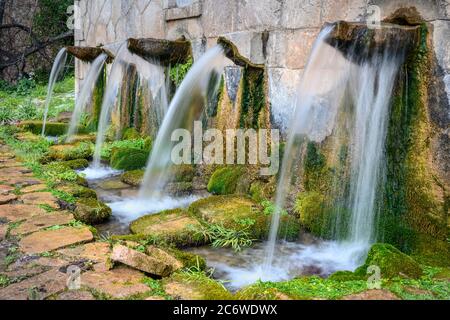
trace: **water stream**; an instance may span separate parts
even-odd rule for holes
[[[82,115],[85,111],[87,105],[91,99],[96,84],[100,74],[103,68],[107,58],[107,54],[101,54],[93,61],[90,67],[88,74],[84,80],[83,85],[78,96],[68,129],[67,138],[68,142],[70,142],[72,137],[77,133],[77,129],[79,124],[81,120]]]
[[[49,79],[46,99],[44,113],[42,129],[42,136],[45,136],[45,131],[49,108],[53,93],[53,89],[56,82],[61,73],[64,68],[67,58],[67,50],[63,47],[58,53],[53,64]]]

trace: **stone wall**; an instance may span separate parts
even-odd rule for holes
[[[94,0],[76,0],[81,16],[79,24],[82,28],[76,31],[75,41],[78,46],[98,46],[123,41],[131,37],[149,37],[173,40],[183,36],[192,41],[195,57],[201,55],[206,49],[215,45],[218,36],[224,36],[234,42],[242,54],[256,63],[265,63],[268,71],[273,118],[280,127],[284,127],[291,112],[294,92],[305,65],[314,40],[325,23],[339,20],[354,21],[366,21],[369,6],[376,5],[381,8],[381,19],[385,18],[401,7],[416,7],[422,17],[434,27],[433,36],[437,60],[443,71],[441,77],[445,81],[447,94],[450,100],[450,29],[450,0]],[[77,63],[77,74],[79,81],[84,78],[85,66]],[[268,41],[264,42],[263,34],[268,35]]]

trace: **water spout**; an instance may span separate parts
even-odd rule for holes
[[[81,117],[86,108],[88,101],[91,99],[94,88],[101,71],[108,57],[106,54],[103,53],[94,60],[84,81],[83,86],[78,97],[73,114],[72,115],[67,135],[68,142],[70,142],[72,137],[76,134],[79,123],[80,123]]]
[[[186,76],[176,93],[171,103],[168,111],[159,130],[149,159],[141,188],[138,196],[142,199],[160,196],[162,191],[170,177],[170,169],[172,164],[171,157],[173,142],[171,142],[171,136],[174,130],[182,128],[187,129],[191,129],[195,120],[198,120],[205,107],[211,80],[213,73],[223,73],[224,59],[223,50],[220,46],[216,46],[205,53],[192,67]]]
[[[65,65],[67,57],[67,52],[66,48],[62,48],[58,53],[55,59],[50,75],[47,92],[47,95],[45,103],[44,115],[42,129],[42,136],[45,136],[45,131],[48,114],[49,106],[52,98],[54,86],[59,76]]]

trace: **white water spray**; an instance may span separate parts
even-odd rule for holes
[[[171,103],[168,111],[158,132],[150,157],[139,194],[140,199],[145,199],[161,196],[161,192],[170,177],[171,159],[172,146],[171,137],[173,130],[181,128],[188,129],[192,128],[194,121],[198,119],[204,110],[211,78],[214,72],[222,74],[225,58],[223,54],[223,50],[220,46],[216,46],[205,53],[192,67],[186,76],[176,93]]]
[[[45,103],[44,115],[42,129],[42,136],[45,136],[45,131],[48,114],[49,108],[53,93],[53,89],[56,82],[61,72],[64,68],[67,58],[67,52],[66,48],[62,48],[58,53],[55,59],[50,75],[47,92],[47,95]]]
[[[103,53],[96,58],[91,65],[88,73],[85,79],[76,103],[71,119],[67,135],[68,142],[70,142],[72,137],[77,133],[77,129],[80,122],[82,114],[85,112],[86,107],[92,96],[97,81],[107,59],[107,55]]]

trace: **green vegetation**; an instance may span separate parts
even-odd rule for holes
[[[99,223],[103,222],[108,219],[109,219],[112,213],[111,209],[103,203],[94,198],[81,198],[76,201],[76,208],[74,212],[74,216],[77,220],[90,225]]]
[[[260,117],[261,113],[265,111],[266,104],[265,89],[264,90],[265,82],[264,69],[248,67],[244,68],[243,81],[243,87],[241,107],[240,124],[241,128],[257,128],[264,127],[264,123],[262,123],[263,117]]]
[[[4,83],[0,83],[0,124],[8,124],[15,121],[36,120],[43,120],[44,107],[47,91],[47,84],[36,84],[33,79],[21,79],[16,86],[11,86]],[[55,84],[54,93],[49,108],[48,118],[52,119],[57,117],[59,113],[72,110],[74,106],[75,92],[75,80],[72,75]]]
[[[240,251],[246,247],[250,247],[256,239],[252,239],[250,234],[247,230],[256,222],[252,220],[250,225],[239,230],[229,229],[225,228],[223,225],[213,224],[203,224],[199,226],[195,226],[194,230],[197,236],[203,238],[206,243],[211,243],[213,247],[230,247],[236,251]]]
[[[365,264],[358,268],[355,272],[355,275],[364,276],[369,266],[374,265],[380,267],[382,278],[391,278],[403,275],[412,278],[419,278],[423,273],[422,269],[419,264],[410,257],[389,244],[383,244],[374,244],[369,251]]]
[[[145,173],[144,170],[134,170],[132,171],[128,171],[122,174],[121,177],[121,181],[132,186],[139,186],[142,182],[144,174]]]
[[[116,148],[112,150],[110,163],[112,168],[120,170],[124,170],[127,171],[140,169],[146,166],[147,160],[149,156],[149,151],[140,149],[130,148]]]
[[[219,195],[224,195],[233,194],[236,190],[238,180],[244,173],[244,168],[235,166],[221,168],[215,171],[211,177],[208,184],[207,189],[211,193]]]
[[[177,87],[180,86],[186,75],[192,66],[193,62],[192,58],[188,58],[190,59],[184,64],[177,64],[170,69],[170,78],[171,80]]]

